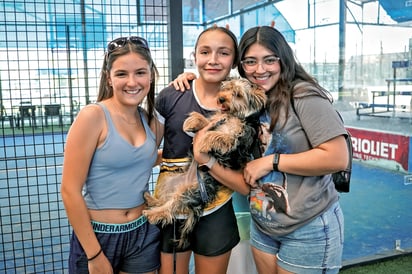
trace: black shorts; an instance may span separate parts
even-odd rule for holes
[[[174,238],[174,226],[171,224],[161,228],[161,251],[167,253],[173,253],[175,247],[175,252],[182,252],[190,250],[197,254],[205,256],[217,256],[225,253],[229,251],[239,243],[240,239],[237,222],[231,199],[228,202],[216,211],[208,215],[201,217],[199,221],[195,226],[188,239],[190,244],[181,248],[177,248],[177,244],[175,240],[180,238],[180,227],[184,220],[178,220],[175,222],[176,226],[176,235]]]

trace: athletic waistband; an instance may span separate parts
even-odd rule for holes
[[[135,220],[127,223],[119,224],[114,224],[104,223],[93,221],[91,221],[92,225],[94,231],[100,233],[122,233],[131,231],[136,229],[142,225],[147,222],[147,218],[143,215],[142,216]]]

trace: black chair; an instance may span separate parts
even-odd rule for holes
[[[48,127],[48,119],[50,116],[51,120],[54,116],[58,116],[59,120],[59,125],[62,126],[63,126],[63,119],[61,111],[61,105],[59,104],[47,104],[49,105],[44,105],[44,112],[45,122],[45,126]]]
[[[29,119],[29,123],[31,127],[32,126],[36,127],[36,106],[31,104],[31,102],[27,101],[29,102],[22,102],[20,103],[18,116],[16,120],[17,122],[17,128],[20,128],[20,121],[22,126],[23,128],[24,126],[24,119],[27,118]]]
[[[14,126],[14,116],[12,115],[8,115],[6,109],[3,105],[1,105],[0,118],[2,126],[3,129],[4,127],[4,122],[7,121],[9,122],[9,125],[12,129]]]

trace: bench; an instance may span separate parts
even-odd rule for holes
[[[388,117],[392,117],[397,109],[396,100],[396,96],[412,96],[412,91],[395,91],[397,92],[389,91],[383,91],[371,91],[372,95],[372,103],[362,102],[357,102],[356,112],[358,120],[360,119],[360,116],[369,116]],[[386,103],[377,103],[376,100],[379,97],[386,97]],[[400,108],[401,112],[402,111],[406,110],[405,106]],[[381,115],[390,112],[392,115]],[[392,103],[390,99],[392,95]]]

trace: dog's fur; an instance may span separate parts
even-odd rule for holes
[[[258,117],[266,102],[265,92],[245,79],[234,79],[223,82],[218,95],[218,102],[222,110],[208,118],[197,112],[192,112],[183,124],[183,131],[195,133],[205,127],[209,127],[200,142],[201,146],[200,150],[216,158],[218,163],[225,167],[237,170],[243,168],[247,161],[251,160],[255,149],[259,149],[256,143],[259,122]],[[176,215],[183,214],[187,215],[179,241],[179,247],[183,246],[187,236],[192,230],[194,225],[201,216],[206,205],[215,199],[220,185],[208,172],[203,172],[197,169],[197,163],[193,160],[187,171],[168,178],[157,190],[157,199],[146,192],[144,196],[149,207],[150,208],[142,212],[148,219],[150,223],[166,225],[172,223]],[[200,186],[204,185],[206,191],[202,192]]]

